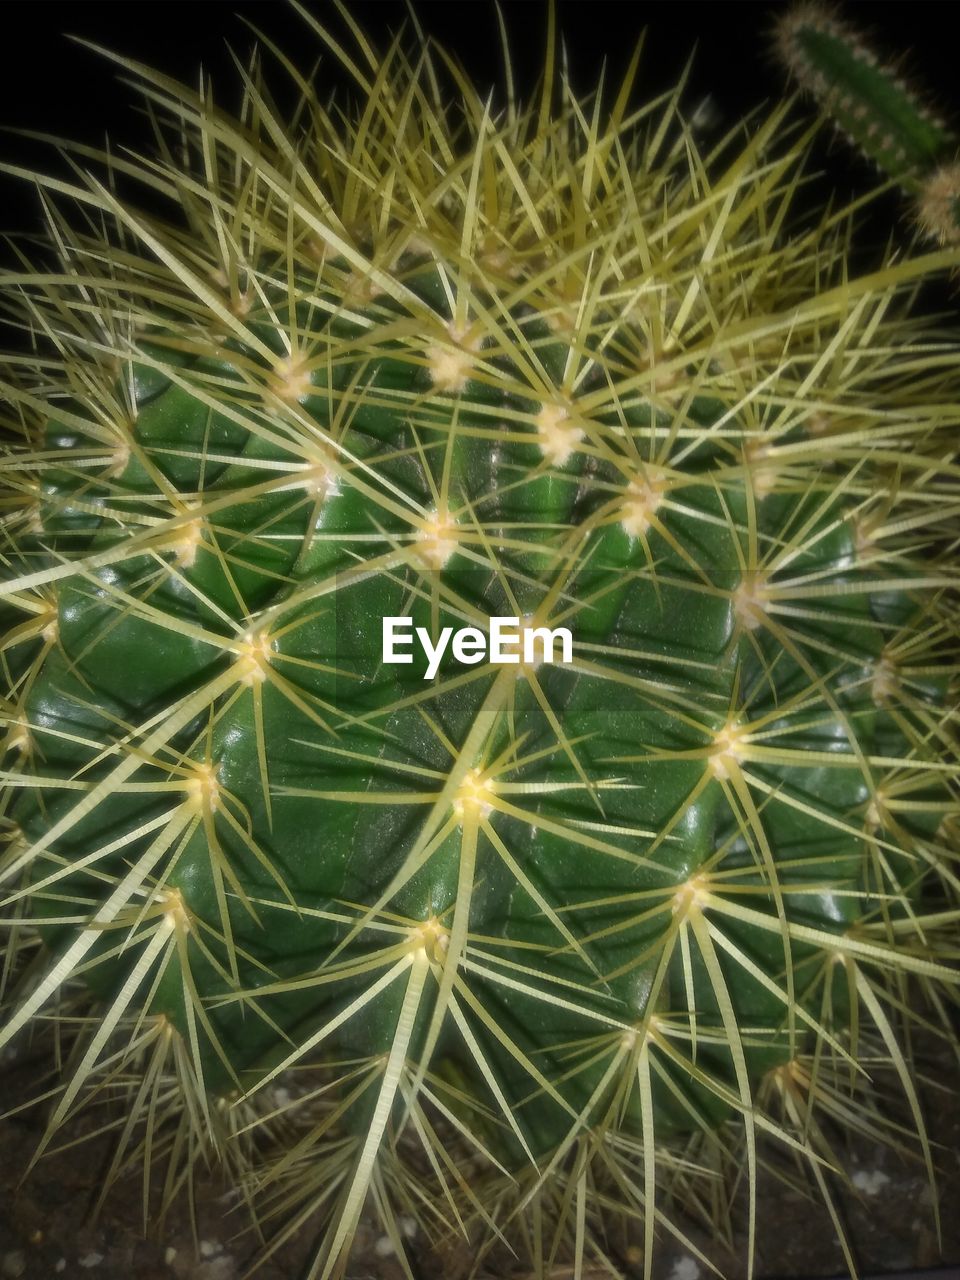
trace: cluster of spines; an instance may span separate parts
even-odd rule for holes
[[[832,9],[815,1],[790,7],[777,21],[775,47],[782,63],[801,88],[813,96],[834,123],[862,153],[912,198],[921,232],[944,245],[960,244],[960,163],[957,159],[958,137],[955,131],[937,114],[892,63],[885,63],[854,26],[840,19]]]

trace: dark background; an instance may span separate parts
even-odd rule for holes
[[[195,85],[200,64],[212,75],[217,100],[232,107],[240,100],[228,45],[245,61],[254,38],[246,22],[260,28],[307,70],[322,48],[298,14],[283,0],[0,0],[0,45],[4,53],[0,78],[0,126],[29,128],[99,145],[108,134],[113,145],[138,147],[147,137],[134,90],[123,83],[120,68],[66,38],[71,32]],[[610,82],[622,73],[640,31],[647,30],[637,100],[671,88],[692,53],[695,62],[685,100],[689,111],[709,93],[719,127],[784,93],[785,78],[769,53],[771,24],[784,5],[770,0],[742,2],[557,0],[558,26],[564,36],[571,76],[581,93],[593,88],[605,58]],[[930,99],[955,121],[960,107],[955,44],[946,25],[960,12],[960,3],[846,3],[842,12],[873,33],[875,46],[895,59],[929,90]],[[416,0],[415,9],[424,28],[454,50],[480,84],[491,85],[499,78],[500,48],[494,0]],[[511,40],[518,87],[532,84],[543,61],[547,0],[501,0]],[[841,145],[823,140],[815,159],[841,194],[851,194],[872,184],[871,168]],[[0,173],[0,232],[38,228],[39,203],[29,184]],[[348,8],[380,44],[409,16],[403,0],[354,0]],[[1,132],[0,161],[62,172],[50,146]],[[344,23],[332,0],[306,0],[312,12],[349,42]],[[876,223],[878,232],[903,213],[893,196]],[[335,78],[330,55],[324,55],[319,77]],[[279,69],[272,82],[282,86],[286,77]]]

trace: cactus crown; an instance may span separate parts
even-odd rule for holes
[[[128,1108],[108,1182],[153,1151],[179,1184],[192,1162],[216,1154],[292,1229],[314,1209],[327,1221],[312,1275],[338,1274],[368,1202],[402,1253],[398,1213],[412,1213],[431,1238],[460,1229],[483,1246],[526,1250],[538,1275],[565,1259],[608,1258],[612,1222],[648,1269],[658,1229],[685,1238],[662,1204],[718,1205],[698,1184],[746,1160],[751,1242],[760,1142],[778,1139],[806,1164],[829,1204],[822,1119],[840,1106],[856,1117],[866,1060],[898,1081],[933,1175],[907,1047],[908,980],[939,997],[956,979],[943,955],[955,942],[955,757],[948,689],[957,667],[955,573],[942,549],[956,528],[956,344],[908,312],[917,280],[950,264],[946,252],[848,274],[849,215],[833,212],[784,230],[798,191],[804,140],[785,141],[782,109],[701,154],[676,101],[632,106],[636,56],[612,101],[577,100],[549,56],[539,98],[497,108],[431,47],[345,50],[308,18],[354,78],[353,109],[324,106],[307,79],[293,123],[278,120],[255,61],[238,114],[132,63],[157,125],[154,160],[103,158],[106,174],[48,181],[49,261],[8,272],[5,313],[33,344],[3,366],[12,492],[3,526],[9,847],[3,859],[10,1038],[48,1008],[88,1010],[44,1139],[106,1087]],[[573,633],[571,661],[495,664],[445,650],[436,673],[383,662],[382,621],[407,616],[429,639],[500,616]],[[121,191],[137,183],[150,194],[150,211]]]

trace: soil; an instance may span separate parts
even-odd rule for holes
[[[0,1120],[0,1280],[242,1280],[256,1261],[260,1248],[234,1192],[212,1172],[196,1179],[194,1232],[186,1199],[176,1205],[159,1230],[143,1231],[142,1189],[133,1178],[114,1187],[97,1222],[89,1219],[110,1149],[109,1138],[94,1135],[43,1157],[21,1186],[21,1180],[42,1130],[40,1111],[31,1108]],[[938,1246],[930,1191],[923,1168],[864,1138],[851,1139],[842,1149],[856,1190],[836,1196],[863,1274],[878,1275],[939,1267],[943,1280],[960,1279],[960,1206],[955,1198],[960,1179],[960,1090],[939,1088],[925,1100],[940,1171],[942,1235]],[[824,1207],[767,1173],[760,1176],[756,1280],[847,1275],[834,1227]],[[348,1280],[401,1280],[403,1273],[387,1238],[363,1223],[347,1274]],[[318,1230],[309,1223],[255,1271],[259,1280],[296,1280],[307,1273]],[[745,1232],[735,1225],[732,1247],[696,1228],[687,1229],[690,1238],[729,1280],[742,1280],[747,1275]],[[473,1261],[466,1245],[440,1258],[426,1253],[413,1235],[410,1252],[415,1274],[423,1280],[457,1280]],[[663,1241],[651,1280],[707,1280],[710,1272],[688,1252]],[[18,1061],[0,1070],[0,1112],[7,1112],[37,1090],[35,1063]],[[956,1067],[945,1057],[933,1065],[941,1081],[956,1079]],[[642,1280],[642,1264],[627,1265],[628,1273]],[[556,1280],[574,1280],[570,1269],[556,1272]],[[585,1270],[581,1280],[598,1280],[602,1273]]]

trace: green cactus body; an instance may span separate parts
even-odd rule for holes
[[[310,125],[299,154],[264,119],[244,126],[146,72],[148,88],[180,115],[197,175],[139,173],[180,208],[181,226],[121,204],[95,180],[73,194],[103,210],[113,233],[70,232],[59,278],[19,271],[20,315],[39,332],[56,309],[59,355],[10,362],[4,390],[23,443],[11,454],[28,501],[7,527],[8,607],[23,617],[7,650],[11,845],[2,867],[17,945],[44,958],[12,1002],[4,1039],[26,1026],[58,992],[76,990],[99,1011],[53,1114],[51,1133],[99,1082],[147,1062],[112,1173],[125,1168],[154,1091],[175,1074],[183,1106],[162,1115],[230,1162],[248,1150],[230,1129],[256,1123],[281,1072],[301,1073],[322,1116],[253,1171],[264,1193],[328,1216],[314,1274],[338,1273],[369,1192],[393,1237],[398,1206],[412,1204],[432,1236],[457,1218],[493,1245],[537,1201],[535,1268],[601,1252],[603,1212],[638,1231],[649,1263],[660,1197],[671,1185],[670,1139],[694,1133],[713,1156],[743,1134],[753,1208],[758,1132],[786,1137],[820,1175],[817,1143],[796,1115],[803,1064],[815,1061],[806,1108],[829,1073],[856,1088],[858,1043],[880,1046],[912,1105],[916,1097],[894,1023],[905,981],[950,987],[950,840],[956,772],[947,687],[956,665],[955,573],[936,551],[956,522],[957,351],[904,313],[915,279],[947,265],[946,254],[847,280],[837,218],[783,239],[799,154],[773,145],[779,116],[700,166],[675,115],[626,117],[629,82],[605,122],[570,99],[494,119],[466,82],[458,124],[424,65],[396,52],[356,75],[365,97],[351,126],[305,98]],[[444,656],[436,676],[383,661],[382,619],[406,616],[430,636],[504,617],[573,634],[572,660],[500,664]]]
[[[803,90],[811,94],[837,127],[871,161],[916,200],[917,219],[923,232],[944,243],[956,244],[960,239],[960,168],[957,164],[958,134],[936,115],[892,65],[884,65],[856,28],[838,19],[832,11],[816,3],[803,3],[790,8],[778,21],[776,46],[781,60]]]

